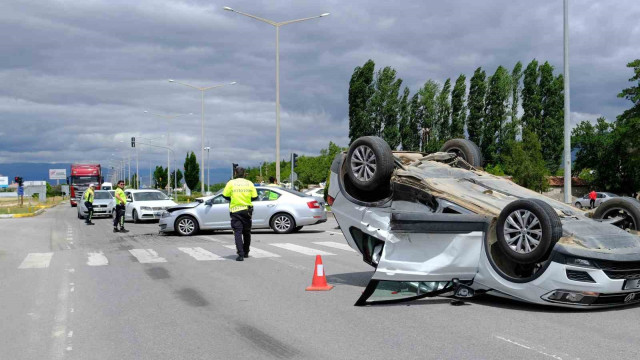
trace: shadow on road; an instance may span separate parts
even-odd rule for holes
[[[359,287],[366,287],[370,280],[374,272],[375,271],[367,271],[365,272],[359,272],[327,275],[327,280],[330,284],[347,285]]]

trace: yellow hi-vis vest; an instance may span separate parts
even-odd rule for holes
[[[120,205],[126,205],[127,202],[125,193],[124,192],[121,188],[117,188],[115,191],[115,193],[116,203]],[[122,202],[119,200],[117,196],[119,196],[125,201],[123,202]]]
[[[86,202],[88,202],[93,203],[94,199],[94,191],[90,188],[89,188],[84,192],[83,196],[83,200]]]
[[[249,206],[252,206],[251,198],[257,197],[257,192],[253,184],[248,180],[242,178],[238,178],[229,181],[226,185],[223,191],[223,196],[232,198],[231,199],[229,206],[231,213],[247,210]]]

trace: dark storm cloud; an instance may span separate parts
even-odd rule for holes
[[[236,80],[238,84],[206,92],[206,143],[212,147],[211,162],[218,167],[234,162],[250,164],[273,159],[275,140],[275,29],[268,25],[221,9],[225,5],[277,21],[287,20],[331,12],[329,17],[282,27],[280,33],[282,125],[282,157],[293,151],[314,155],[330,141],[347,145],[347,89],[352,70],[371,57],[378,67],[391,65],[413,92],[429,78],[442,82],[463,73],[469,77],[479,65],[492,74],[499,64],[510,68],[520,59],[525,65],[533,58],[551,63],[559,74],[562,69],[562,0],[527,1],[500,0],[492,1],[304,1],[58,1],[7,1],[0,3],[0,50],[0,119],[1,125],[0,162],[45,161],[106,161],[129,153],[128,142],[131,136],[154,138],[163,145],[169,132],[180,164],[187,151],[200,149],[200,93],[166,81],[171,78],[202,87]],[[600,114],[612,119],[629,105],[616,97],[631,75],[625,64],[638,57],[640,4],[634,0],[603,2],[571,0],[571,87],[573,121],[593,120]],[[166,162],[166,151],[141,146],[141,159]],[[143,113],[144,109],[159,113],[195,113],[169,121]]]

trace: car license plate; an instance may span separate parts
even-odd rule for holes
[[[623,287],[623,290],[627,290],[640,289],[640,279],[628,279],[630,280],[626,280]]]

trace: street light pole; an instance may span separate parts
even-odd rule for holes
[[[564,157],[564,203],[571,203],[571,160],[570,115],[570,92],[569,69],[569,29],[568,14],[569,10],[568,5],[568,0],[564,0]]]
[[[282,26],[293,23],[324,17],[330,15],[330,13],[326,13],[316,16],[281,22],[277,22],[246,13],[235,10],[226,6],[222,9],[237,13],[271,25],[276,28],[276,178],[280,184],[280,110],[279,67],[279,28]]]
[[[204,148],[207,152],[207,192],[211,191],[210,190],[210,164],[209,157],[210,147],[208,146]]]
[[[207,87],[198,87],[184,83],[169,79],[169,82],[180,84],[201,91],[201,158],[200,165],[201,174],[200,178],[201,186],[201,193],[204,193],[204,92],[211,89],[221,87],[227,85],[233,85],[237,83],[235,81],[230,83],[225,84],[221,84]]]

